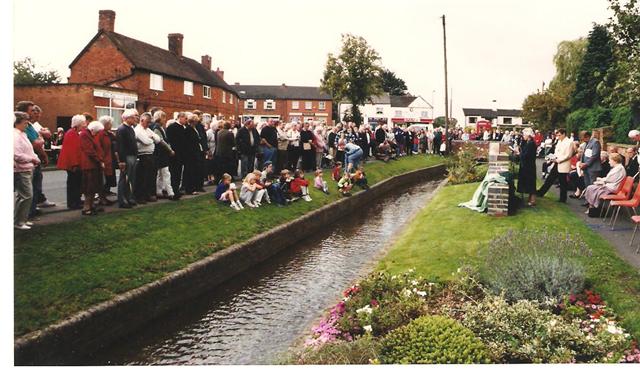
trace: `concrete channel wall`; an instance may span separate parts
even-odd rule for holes
[[[151,320],[182,306],[190,300],[271,257],[280,251],[305,238],[308,233],[332,224],[346,215],[356,211],[364,204],[406,185],[444,176],[445,170],[443,164],[392,177],[378,183],[366,191],[359,192],[350,197],[334,202],[254,237],[247,241],[219,251],[183,269],[173,272],[159,280],[122,294],[111,300],[99,304],[39,331],[30,333],[15,340],[14,347],[14,361],[16,365],[69,364],[82,357],[98,351],[141,328]]]

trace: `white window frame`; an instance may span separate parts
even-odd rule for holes
[[[266,99],[268,100],[265,100],[263,105],[263,109],[268,110],[275,110],[276,108],[276,104],[275,100],[270,99]]]
[[[226,91],[222,91],[222,103],[226,103]]]
[[[402,110],[395,110],[395,117],[398,118],[402,118],[403,116]]]
[[[313,102],[311,101],[305,101],[305,110],[311,110],[313,107]]]
[[[319,110],[326,110],[326,102],[322,101],[320,101],[318,107]]]
[[[384,113],[384,108],[382,107],[376,107],[376,115],[383,115]]]
[[[300,102],[298,101],[292,101],[292,109],[298,110],[300,105]]]
[[[478,117],[476,116],[469,116],[469,122],[470,124],[474,124],[477,123],[478,119]]]
[[[233,104],[234,98],[233,94],[232,93],[229,97],[230,101],[230,104]]]
[[[428,118],[429,116],[429,112],[427,111],[421,111],[421,118]]]
[[[256,109],[256,101],[252,99],[247,99],[245,102],[244,108],[246,109],[250,109],[252,110]]]
[[[153,90],[160,91],[164,91],[163,86],[163,76],[158,74],[150,73],[150,89]]]
[[[194,96],[194,83],[191,81],[187,81],[185,80],[183,85],[183,89],[184,95],[190,96]]]
[[[206,85],[203,85],[203,97],[206,98],[211,99],[211,87]]]

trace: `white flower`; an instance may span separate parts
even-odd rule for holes
[[[435,286],[435,283],[429,282],[428,284],[430,287]]]
[[[408,270],[408,273],[412,273],[416,271],[414,270],[416,269],[412,268]]]
[[[556,325],[557,321],[554,319],[550,321],[550,326],[554,327]]]
[[[607,332],[609,332],[611,334],[622,334],[623,332],[621,329],[612,324],[609,324],[607,327]]]
[[[362,308],[356,310],[356,313],[363,313],[371,314],[373,310],[372,309],[369,305],[367,305]]]
[[[405,288],[405,289],[402,290],[402,294],[406,297],[410,297],[411,295],[411,291]]]
[[[393,280],[397,279],[397,276],[396,275],[392,275],[391,278],[391,280]]]
[[[428,294],[424,291],[416,291],[416,295],[417,294],[422,297],[424,297]]]
[[[411,283],[414,287],[415,286],[419,284],[418,283],[416,280],[412,280]]]
[[[367,326],[363,326],[363,329],[367,332],[372,332],[372,326],[370,325],[365,325]]]

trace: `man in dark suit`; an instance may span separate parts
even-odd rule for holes
[[[440,128],[436,128],[434,132],[433,146],[433,150],[434,154],[442,154],[440,150],[440,148],[442,140],[442,133]]]
[[[598,137],[599,133],[595,130],[592,137],[590,131],[586,131],[583,136],[583,141],[587,142],[579,164],[584,172],[584,177],[585,187],[586,187],[594,183],[602,168],[600,155],[601,151],[601,146]]]
[[[238,131],[236,137],[236,142],[240,160],[241,177],[243,178],[255,168],[255,158],[259,143],[260,143],[260,136],[255,127],[255,123],[251,120],[247,120],[243,126]]]
[[[637,152],[635,147],[628,147],[625,153],[625,167],[627,176],[634,177],[638,173],[639,169],[639,165]]]
[[[198,116],[198,122],[195,126],[199,136],[199,141],[202,151],[198,156],[196,164],[198,176],[197,174],[196,179],[196,191],[205,192],[204,187],[204,181],[207,177],[206,160],[206,156],[209,149],[209,145],[207,140],[206,129],[202,123],[203,119],[203,112],[199,110],[194,110],[193,113]]]
[[[137,123],[138,112],[134,109],[126,109],[122,115],[123,123],[118,127],[116,135],[118,148],[119,163],[120,175],[118,185],[118,202],[120,208],[130,208],[137,204],[133,196],[133,187],[135,186],[137,158],[138,152],[136,137],[133,125]]]
[[[185,149],[185,126],[187,122],[187,117],[185,112],[180,112],[177,116],[176,121],[167,127],[166,132],[167,140],[175,154],[173,158],[169,159],[169,169],[171,177],[171,185],[175,195],[179,198],[180,194],[179,192],[182,180],[183,168],[184,166],[183,161]]]
[[[219,159],[221,164],[222,172],[234,176],[237,174],[237,169],[234,152],[235,142],[234,134],[230,130],[232,125],[227,121],[225,121],[221,130],[218,131],[216,137],[216,155]]]

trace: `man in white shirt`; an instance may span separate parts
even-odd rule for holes
[[[151,113],[145,112],[140,117],[140,123],[134,127],[138,152],[138,163],[136,169],[136,177],[134,189],[134,193],[137,203],[155,202],[157,200],[156,195],[156,180],[157,170],[154,158],[155,145],[160,143],[163,147],[167,147],[171,152],[171,148],[162,140],[163,139],[148,128],[151,122]]]
[[[573,156],[574,152],[573,142],[566,135],[566,130],[561,128],[556,130],[556,135],[558,139],[555,150],[556,162],[560,187],[560,197],[559,201],[566,204],[567,194],[567,180],[568,174],[571,170],[571,163],[570,161]]]

